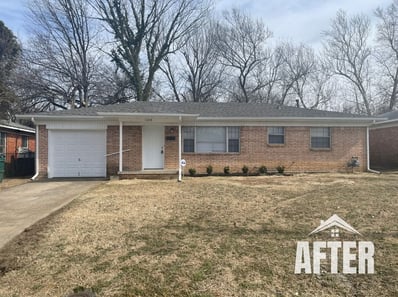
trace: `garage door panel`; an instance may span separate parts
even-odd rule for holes
[[[106,176],[106,134],[105,130],[78,130],[74,131],[68,130],[49,130],[49,177],[102,177]]]

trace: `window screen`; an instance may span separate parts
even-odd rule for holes
[[[201,153],[212,152],[226,152],[226,127],[196,127],[196,144],[197,152]]]
[[[228,127],[228,152],[239,152],[240,150],[240,128],[238,127]]]
[[[284,127],[269,127],[268,130],[268,143],[271,144],[283,144],[285,143],[285,139],[284,137],[285,131]]]
[[[330,136],[330,128],[311,128],[311,148],[329,148],[331,147]]]
[[[183,151],[186,152],[194,152],[195,150],[195,128],[193,127],[183,127],[182,131],[183,141]]]
[[[183,141],[183,151],[186,152],[208,153],[217,152],[240,152],[240,127],[183,127],[182,131]]]

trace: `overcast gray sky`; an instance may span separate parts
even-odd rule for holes
[[[317,46],[320,40],[321,32],[327,29],[331,18],[333,18],[339,8],[346,10],[350,14],[363,13],[373,17],[373,11],[379,6],[384,7],[392,3],[392,0],[215,0],[215,10],[220,11],[234,7],[242,9],[251,15],[262,20],[274,34],[275,39],[288,40],[296,42],[302,42],[311,45]],[[0,0],[0,18],[14,33],[18,37],[23,39],[26,35],[26,27],[28,26],[26,18],[26,2],[30,0]]]

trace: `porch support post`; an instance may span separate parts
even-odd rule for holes
[[[182,142],[181,127],[181,123],[180,124],[179,122],[178,131],[178,160],[179,164],[178,176],[178,181],[181,182],[182,178],[182,172],[181,159],[182,155],[181,154]],[[180,122],[181,122],[181,117],[180,118]]]
[[[120,174],[123,170],[123,122],[121,121],[119,121],[119,172]]]

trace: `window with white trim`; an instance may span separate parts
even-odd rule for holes
[[[22,135],[22,143],[21,147],[24,148],[28,148],[28,136],[24,135]]]
[[[316,128],[312,128],[310,129],[311,139],[311,148],[316,149],[327,149],[331,148],[331,132],[330,134],[331,129],[329,128],[318,127]]]
[[[184,127],[182,128],[183,146],[183,151],[186,152],[194,152],[195,150],[195,128],[193,127]]]
[[[0,154],[5,154],[6,152],[6,133],[2,132],[0,132]]]
[[[284,127],[269,127],[268,130],[268,144],[284,144],[285,142],[285,131]]]
[[[232,153],[240,151],[240,127],[222,127],[218,126],[216,127],[182,127],[183,147],[183,152],[188,153],[188,152],[205,153],[218,153],[227,152]]]

